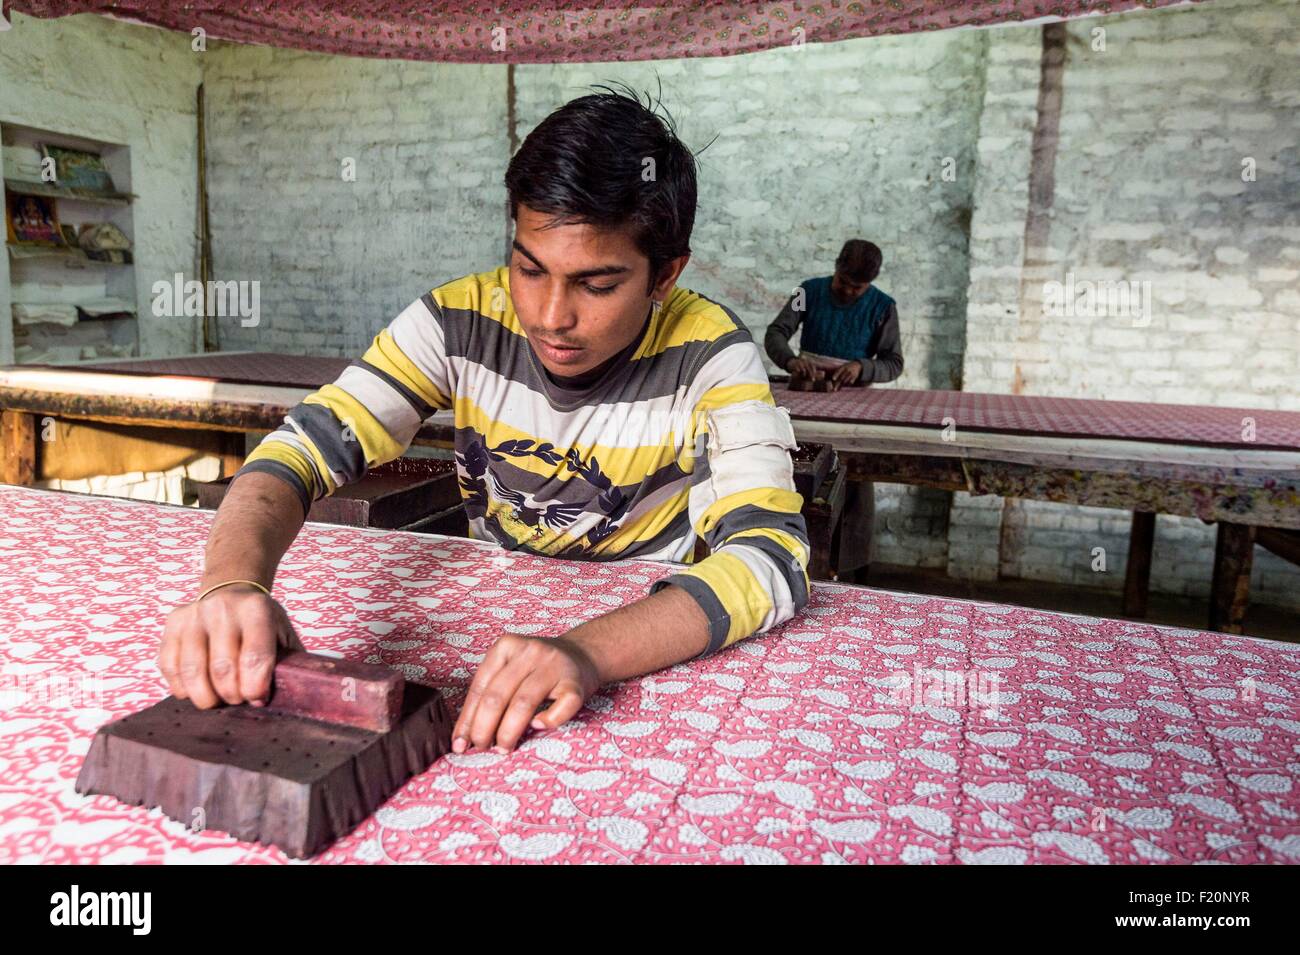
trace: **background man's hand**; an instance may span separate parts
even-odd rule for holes
[[[816,380],[822,377],[820,370],[811,360],[803,358],[796,357],[787,364],[786,369],[792,377],[800,377],[812,380]]]
[[[831,374],[831,380],[835,389],[857,382],[863,367],[861,362],[855,360],[845,363],[834,370]]]
[[[216,591],[199,601],[178,607],[167,618],[157,663],[175,698],[191,700],[199,709],[212,708],[222,701],[229,704],[251,702],[258,706],[269,697],[272,674],[279,646],[303,649],[283,608],[276,601],[251,586],[235,584]]]
[[[535,729],[551,729],[571,719],[600,685],[599,673],[589,655],[571,639],[560,637],[546,639],[505,633],[493,645],[476,671],[453,732],[453,750],[459,754],[472,746],[486,749],[495,745],[507,750],[513,749],[530,725]],[[538,709],[548,699],[552,704],[539,714]]]

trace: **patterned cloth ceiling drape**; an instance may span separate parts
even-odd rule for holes
[[[662,0],[656,3],[599,2],[568,3],[540,0],[500,0],[496,2],[429,2],[425,0],[284,0],[280,2],[248,3],[225,0],[0,0],[4,10],[47,18],[92,12],[185,32],[200,28],[211,38],[347,55],[470,63],[521,63],[625,61],[736,54],[806,43],[823,43],[851,38],[1076,17],[1174,5],[1185,0],[890,0],[824,0],[820,2],[724,2],[717,0]]]

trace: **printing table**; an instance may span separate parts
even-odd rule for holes
[[[833,393],[790,392],[782,378],[772,382],[775,401],[790,409],[799,441],[831,443],[844,461],[849,478],[1133,511],[1123,610],[1132,617],[1145,615],[1156,513],[1202,518],[1219,524],[1209,627],[1238,633],[1247,608],[1253,547],[1257,543],[1300,563],[1300,413],[889,388],[849,388]],[[132,359],[75,366],[0,368],[0,482],[29,485],[39,475],[39,436],[46,419],[83,421],[132,433],[164,432],[174,444],[211,447],[211,435],[217,435],[226,475],[242,463],[244,433],[272,430],[304,395],[338,376],[348,360],[271,354],[230,352],[162,359]],[[451,412],[439,412],[426,421],[414,443],[449,448],[455,440]]]
[[[1123,610],[1132,617],[1145,615],[1156,513],[1199,518],[1218,525],[1209,627],[1239,634],[1248,601],[1253,546],[1258,543],[1300,564],[1300,413],[1263,410],[904,389],[847,388],[833,393],[793,392],[780,379],[772,382],[775,401],[790,409],[799,440],[832,443],[853,478],[1019,498],[1133,511]]]
[[[513,753],[476,752],[444,758],[409,783],[319,862],[1099,863],[1300,862],[1300,645],[831,584],[814,584],[808,608],[782,627],[713,656],[602,689],[573,720],[553,732],[532,735]],[[190,829],[149,811],[74,793],[73,782],[96,727],[166,695],[153,660],[166,611],[191,597],[212,514],[194,509],[0,486],[0,863],[288,862],[281,852]],[[502,630],[548,637],[638,598],[672,566],[657,562],[581,563],[503,551],[481,541],[309,523],[285,558],[274,589],[309,649],[387,664],[409,679],[442,687],[454,709],[485,650]]]

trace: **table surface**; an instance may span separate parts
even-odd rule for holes
[[[1263,450],[1300,450],[1300,412],[1143,402],[936,390],[849,387],[829,393],[791,391],[785,382],[773,382],[774,399],[797,418],[860,425],[890,425],[1017,435],[1052,438],[1088,438]]]
[[[272,385],[314,389],[334,381],[350,363],[351,359],[256,352],[221,352],[157,359],[127,359],[118,361],[87,363],[74,366],[50,366],[68,369],[131,375],[192,377],[234,384]]]
[[[834,393],[791,392],[783,379],[772,382],[773,397],[798,420],[935,429],[950,426],[958,432],[1035,436],[1039,438],[1084,438],[1242,449],[1300,451],[1300,412],[1025,395],[1010,395],[944,390],[849,387]],[[314,389],[335,379],[349,363],[347,359],[251,352],[228,352],[153,359],[129,359],[64,366],[21,366],[5,370],[40,369],[146,377],[194,378],[222,384]],[[30,381],[40,377],[30,373],[22,377]]]
[[[808,608],[785,626],[710,658],[603,689],[572,721],[506,755],[487,752],[445,757],[409,783],[319,862],[1200,862],[1300,862],[1300,645],[836,585],[815,585]],[[95,729],[166,695],[152,662],[165,612],[191,596],[211,514],[182,508],[0,486],[0,862],[286,862],[282,853],[212,832],[196,834],[154,812],[74,793],[74,780]],[[478,541],[309,524],[287,556],[274,588],[309,648],[396,667],[410,679],[441,686],[455,709],[476,664],[500,630],[549,636],[639,598],[671,566],[657,562],[584,563],[508,553]],[[896,673],[910,686],[920,667],[999,679],[999,699],[907,700]]]

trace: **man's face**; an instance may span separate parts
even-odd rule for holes
[[[687,259],[674,260],[681,265],[670,269],[652,291],[649,287],[650,261],[637,249],[629,228],[603,229],[584,223],[545,228],[551,217],[520,205],[517,212],[513,249],[510,262],[510,293],[518,319],[535,352],[549,372],[562,377],[576,376],[592,370],[630,344],[641,331],[653,298],[662,302]]]
[[[837,303],[841,305],[849,305],[856,301],[870,288],[870,282],[857,281],[846,276],[837,270],[834,274],[832,280],[832,293]]]

